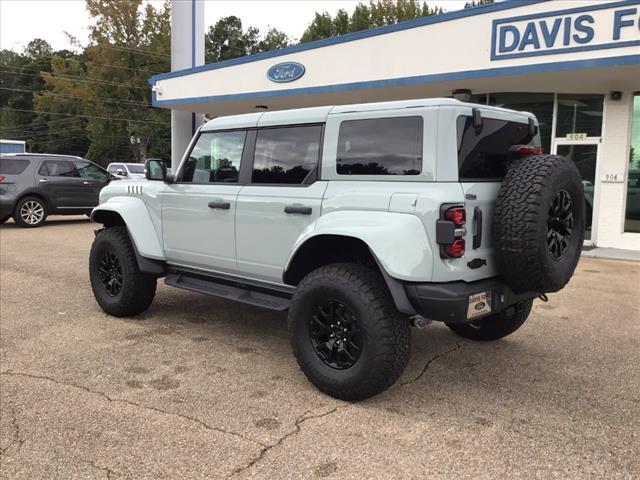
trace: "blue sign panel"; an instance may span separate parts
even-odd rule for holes
[[[640,0],[624,0],[549,12],[545,12],[493,20],[492,25],[491,60],[508,59],[573,52],[636,46],[640,46]]]
[[[271,66],[267,72],[267,77],[272,81],[278,83],[283,83],[295,81],[304,75],[305,71],[305,67],[301,64],[296,62],[286,62]]]

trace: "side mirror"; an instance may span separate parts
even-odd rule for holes
[[[145,162],[145,176],[147,180],[166,181],[167,177],[167,168],[165,164],[162,160],[158,159],[147,159]]]

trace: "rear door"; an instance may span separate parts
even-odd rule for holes
[[[43,161],[36,174],[38,186],[47,196],[55,208],[62,209],[67,209],[92,208],[92,197],[88,188],[80,174],[71,160],[57,159],[51,158]]]
[[[319,217],[324,193],[328,182],[318,180],[318,169],[323,133],[323,124],[310,124],[309,125],[266,127],[257,130],[250,184],[243,187],[238,196],[236,219],[236,237],[238,270],[243,275],[270,282],[282,283],[282,272],[295,241],[304,230]]]

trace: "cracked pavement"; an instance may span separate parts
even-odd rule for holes
[[[118,479],[199,478],[494,478],[499,477],[640,478],[640,264],[583,258],[570,285],[544,303],[536,301],[531,317],[519,331],[504,340],[481,344],[460,339],[439,323],[413,333],[410,363],[402,378],[384,394],[354,405],[327,397],[313,388],[299,371],[288,344],[285,316],[160,285],[150,311],[136,318],[118,319],[105,315],[95,304],[88,282],[87,258],[96,225],[81,217],[54,217],[39,229],[19,229],[11,221],[0,227],[0,477],[13,479],[78,478]]]

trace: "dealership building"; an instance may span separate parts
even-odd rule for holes
[[[189,2],[173,1],[172,29],[172,72],[151,77],[154,106],[172,109],[172,148],[175,165],[202,119],[248,112],[390,100],[445,97],[532,112],[538,117],[544,152],[564,155],[574,160],[582,176],[591,223],[586,242],[601,247],[640,250],[640,0],[608,1],[569,0],[509,0],[485,6],[451,12],[208,65],[203,65],[203,3],[199,0]]]

